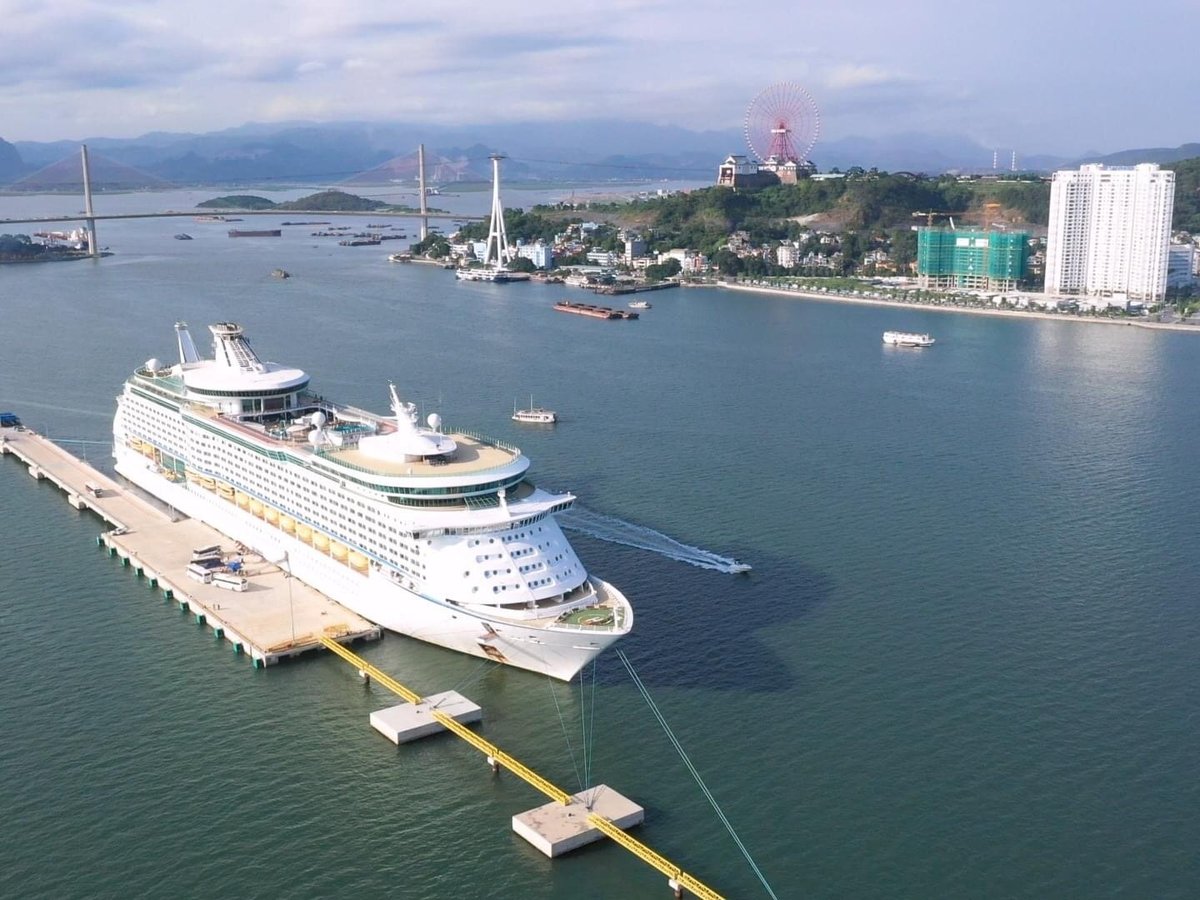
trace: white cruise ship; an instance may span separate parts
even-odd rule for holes
[[[413,408],[391,388],[391,418],[333,403],[310,390],[305,371],[260,360],[237,323],[213,324],[214,359],[201,359],[185,324],[177,324],[178,364],[149,360],[127,380],[114,419],[114,454],[117,472],[178,510],[263,553],[302,580],[356,612],[389,629],[454,650],[567,680],[633,627],[633,609],[617,588],[588,574],[553,517],[573,504],[573,495],[548,493],[527,480],[529,461],[518,449],[470,432],[445,429],[436,413],[422,427]]]

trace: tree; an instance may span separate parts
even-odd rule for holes
[[[507,264],[508,271],[530,273],[536,271],[537,267],[533,261],[526,257],[517,257]]]

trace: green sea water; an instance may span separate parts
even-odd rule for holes
[[[325,395],[382,411],[391,379],[426,411],[517,444],[533,459],[533,478],[624,524],[609,536],[658,550],[570,534],[588,569],[618,585],[636,604],[636,630],[622,645],[778,897],[1190,897],[1199,882],[1196,761],[1200,567],[1190,546],[1200,527],[1196,460],[1200,338],[1135,329],[858,307],[699,289],[658,292],[639,322],[605,322],[553,312],[563,286],[460,284],[438,268],[387,264],[384,247],[342,248],[291,227],[281,239],[227,239],[224,225],[152,220],[102,225],[107,260],[0,268],[0,406],[68,446],[103,466],[115,397],[129,371],[148,357],[173,358],[173,322],[241,321],[262,357],[305,367]],[[510,818],[544,799],[511,775],[493,776],[478,753],[448,735],[397,749],[368,727],[368,714],[394,700],[325,654],[259,672],[94,547],[102,525],[6,457],[0,464],[0,897],[669,897],[662,875],[606,843],[550,862],[510,832]],[[421,692],[459,688],[484,708],[483,734],[567,789],[604,782],[647,807],[639,837],[729,898],[767,896],[613,655],[604,656],[582,689],[486,664],[392,635],[362,654]],[[737,577],[686,564],[665,537],[755,566]],[[529,395],[561,414],[554,429],[523,429],[507,417]],[[883,348],[879,334],[888,328],[933,332],[938,346],[926,352]],[[111,205],[184,207],[205,196],[102,198]],[[38,204],[72,212],[77,200],[0,198],[0,216]]]

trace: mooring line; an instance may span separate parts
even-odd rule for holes
[[[705,784],[702,778],[650,695],[648,689],[623,651],[618,648],[614,650],[625,666],[644,699],[683,761],[745,858],[771,898],[778,900],[777,896],[719,805],[715,797]]]

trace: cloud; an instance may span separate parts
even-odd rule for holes
[[[910,76],[891,71],[879,65],[867,64],[843,64],[837,66],[829,72],[825,79],[825,84],[832,89],[849,89],[891,84],[910,81]]]

